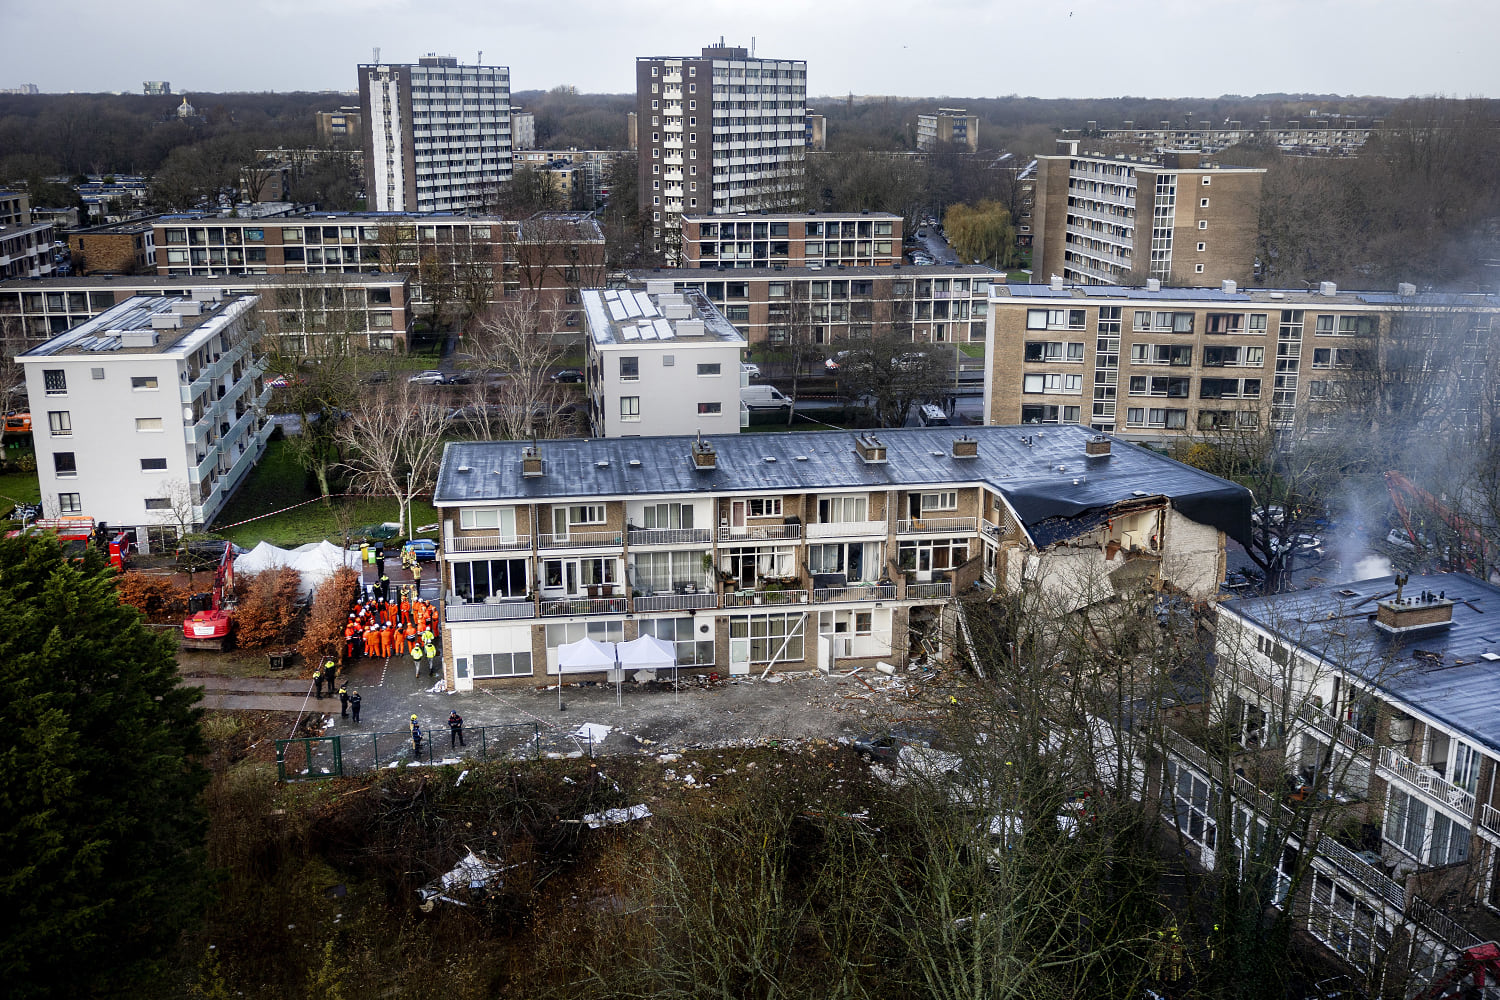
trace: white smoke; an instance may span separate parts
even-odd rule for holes
[[[1349,580],[1363,580],[1392,575],[1393,571],[1392,563],[1386,557],[1377,555],[1369,555],[1358,560],[1353,564],[1352,572],[1349,576]]]

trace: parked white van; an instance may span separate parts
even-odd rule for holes
[[[741,387],[740,394],[742,403],[751,411],[764,410],[783,410],[792,408],[792,401],[773,386],[767,385],[752,385]]]

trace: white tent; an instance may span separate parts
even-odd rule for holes
[[[675,649],[673,645],[650,635],[643,635],[636,639],[618,644],[617,650],[620,667],[624,669],[667,669],[676,666]]]
[[[248,552],[236,558],[234,566],[236,574],[252,574],[283,567],[297,570],[301,575],[301,591],[310,592],[330,576],[341,564],[357,571],[360,567],[358,550],[346,550],[326,540],[317,543],[311,543],[288,550],[263,541]]]
[[[611,642],[600,642],[586,637],[573,643],[563,644],[558,647],[558,668],[560,674],[570,672],[593,672],[614,670],[616,666],[616,644]]]

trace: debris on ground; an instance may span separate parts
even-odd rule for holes
[[[519,864],[504,865],[486,855],[478,854],[469,848],[467,854],[454,868],[416,890],[424,912],[431,912],[435,904],[439,900],[461,906],[470,905],[464,901],[455,897],[462,894],[475,899],[489,889],[497,888],[503,883],[502,874],[506,871],[519,867]]]
[[[583,723],[573,734],[574,738],[588,741],[595,744],[602,743],[614,729],[610,726],[596,723]]]
[[[648,818],[652,815],[646,804],[642,803],[628,808],[613,808],[605,810],[601,813],[585,814],[581,821],[591,829],[597,829],[610,825],[617,825],[632,821]]]

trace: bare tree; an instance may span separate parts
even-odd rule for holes
[[[478,439],[513,439],[554,436],[557,429],[558,387],[549,380],[548,372],[560,356],[550,337],[537,334],[544,308],[537,294],[524,293],[493,308],[465,342],[472,357],[470,367],[477,373],[468,396],[471,402],[459,412],[468,432]]]
[[[354,488],[370,495],[389,495],[397,499],[402,526],[409,524],[409,514],[416,497],[430,491],[434,482],[449,421],[443,404],[424,397],[423,390],[402,379],[386,384],[365,398],[340,425],[335,439],[344,452],[343,466],[350,471]]]
[[[795,418],[795,407],[802,378],[813,365],[820,365],[825,356],[825,349],[818,334],[824,327],[813,320],[813,309],[810,297],[810,284],[806,282],[791,282],[787,300],[773,303],[769,306],[767,355],[774,358],[790,372],[789,396],[794,405],[787,410],[787,422],[790,426]]]
[[[898,427],[903,425],[912,406],[917,403],[939,398],[946,392],[951,364],[951,353],[946,348],[934,345],[912,344],[909,339],[894,331],[848,342],[838,372],[840,393],[849,401],[868,408],[875,423],[882,427]]]

